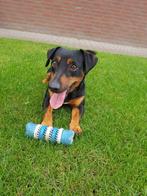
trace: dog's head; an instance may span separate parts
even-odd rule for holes
[[[51,98],[50,102],[53,107],[53,108],[57,108],[61,106],[63,104],[64,100],[68,93],[73,91],[76,87],[78,87],[81,82],[84,78],[87,73],[95,66],[98,60],[98,59],[95,52],[88,50],[69,50],[59,47],[51,49],[47,53],[47,60],[46,65],[47,67],[51,61],[51,65],[48,71],[49,77],[49,81],[48,85],[51,93]]]

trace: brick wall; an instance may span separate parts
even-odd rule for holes
[[[147,0],[90,0],[33,0],[0,0],[0,28],[9,28],[21,30],[52,34],[87,39],[120,44],[136,46],[147,47]]]

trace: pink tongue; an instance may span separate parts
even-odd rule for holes
[[[50,99],[50,104],[53,109],[56,109],[62,106],[64,102],[67,90],[66,90],[61,93],[53,93]]]

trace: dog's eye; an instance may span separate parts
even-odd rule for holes
[[[54,67],[58,66],[57,65],[57,62],[56,61],[52,61],[51,65]]]
[[[70,69],[73,71],[75,71],[79,68],[74,64],[73,63],[70,67]]]

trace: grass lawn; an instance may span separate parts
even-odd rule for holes
[[[147,93],[147,59],[143,58],[111,54],[98,52],[99,63],[88,75],[86,81],[87,89],[85,114],[81,121],[81,125],[84,131],[82,136],[77,137],[73,145],[69,147],[47,143],[26,138],[24,134],[25,124],[29,121],[40,122],[43,114],[41,105],[46,86],[41,82],[44,78],[46,71],[45,65],[47,48],[53,48],[53,45],[23,41],[4,39],[0,39],[0,123],[1,128],[0,135],[0,160],[1,165],[0,170],[1,177],[0,188],[0,195],[79,195],[143,195],[147,194],[147,158]],[[55,111],[55,117],[54,126],[68,128],[68,124],[70,119],[70,112],[65,108]]]

